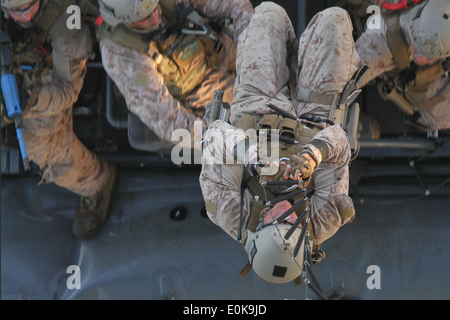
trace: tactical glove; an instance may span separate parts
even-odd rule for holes
[[[300,177],[303,181],[303,187],[305,188],[309,185],[311,176],[314,170],[315,170],[316,164],[312,161],[305,157],[305,156],[301,154],[299,155],[292,155],[290,163],[291,167],[291,178],[296,180],[300,180]]]

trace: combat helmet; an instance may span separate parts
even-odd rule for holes
[[[30,11],[34,7],[37,2],[36,0],[1,0],[1,8],[4,13],[5,18],[10,18],[10,12],[15,11],[19,14],[23,14]],[[48,0],[40,0],[39,4],[39,8],[36,14],[32,18],[29,22],[25,23],[16,21],[19,25],[25,28],[28,28],[34,25],[37,20],[38,20],[42,13],[43,8]],[[23,6],[28,5],[26,4],[30,4],[29,8],[19,11],[13,9]]]
[[[270,225],[266,226],[254,232],[248,230],[247,241],[246,239],[245,250],[248,256],[248,261],[252,268],[259,277],[268,282],[279,284],[290,282],[300,277],[302,270],[304,246],[304,238],[298,246],[297,243],[301,236],[302,229],[296,227],[293,233],[288,237],[287,234],[292,226],[288,224],[280,223],[282,224]],[[294,256],[295,251],[299,252]]]
[[[409,11],[406,18],[407,24],[406,30],[411,42],[418,54],[426,58],[437,59],[442,59],[450,56],[450,1],[446,0],[430,0],[416,6]]]
[[[113,27],[121,23],[126,23],[135,22],[143,19],[149,16],[155,9],[159,5],[159,0],[99,0],[99,6],[100,12],[105,22]]]
[[[33,2],[36,0],[1,0],[1,7],[4,8],[9,9],[14,8],[28,4]]]

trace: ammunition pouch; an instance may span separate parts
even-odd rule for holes
[[[262,130],[266,130],[270,137],[275,138],[273,132],[277,135],[280,149],[279,150],[280,158],[285,157],[289,158],[293,154],[298,154],[303,146],[311,141],[312,139],[320,130],[319,128],[305,123],[301,123],[292,119],[283,117],[277,114],[265,114],[260,121],[256,121],[256,128],[259,136]],[[237,127],[242,123],[255,123],[255,119],[248,115],[244,115],[238,123]],[[250,117],[253,119],[245,119]]]
[[[283,117],[277,114],[265,114],[261,120],[257,125],[257,130],[268,130],[277,129],[283,118]]]

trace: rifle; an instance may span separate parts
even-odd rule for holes
[[[215,120],[221,120],[225,122],[229,122],[230,108],[228,103],[223,102],[223,94],[224,92],[220,89],[215,90],[212,102],[207,104],[205,107],[204,115],[203,117],[205,122],[208,128]]]
[[[23,120],[19,94],[16,79],[13,71],[10,47],[10,39],[8,33],[2,29],[1,36],[1,87],[5,103],[8,118],[14,121],[19,145],[25,170],[29,170],[30,168],[29,160],[27,154],[22,132],[22,128]]]

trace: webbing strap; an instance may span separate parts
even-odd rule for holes
[[[326,105],[335,105],[340,99],[340,93],[332,94],[321,94],[314,91],[308,88],[297,86],[296,92],[295,96],[298,101],[306,103],[314,103]]]
[[[251,266],[248,260],[246,264],[244,267],[239,274],[240,274],[240,277],[243,278],[249,273],[251,269]]]
[[[400,15],[387,16],[383,16],[386,23],[387,29],[386,35],[389,47],[393,56],[396,67],[399,71],[409,68],[410,64],[410,54],[409,47],[407,43],[404,35],[400,25]]]

